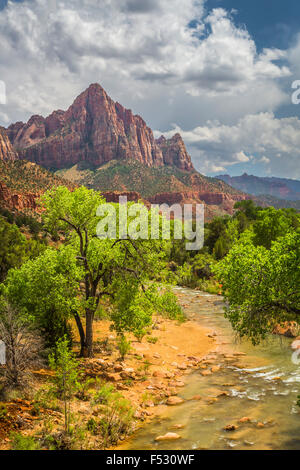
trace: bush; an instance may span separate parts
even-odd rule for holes
[[[35,450],[39,450],[41,449],[39,444],[34,437],[30,436],[23,436],[22,434],[18,433],[13,433],[10,435],[11,441],[12,439],[11,449],[20,451],[23,450],[31,450],[29,451]]]
[[[106,384],[102,385],[98,392],[95,394],[94,401],[95,404],[106,404],[108,403],[110,399],[112,394],[114,393],[114,389],[113,385],[109,384]]]
[[[184,321],[185,317],[181,307],[178,303],[176,297],[170,289],[168,289],[159,296],[157,301],[158,313],[167,318],[174,320]]]
[[[42,344],[40,338],[36,332],[31,331],[28,321],[21,316],[19,312],[14,309],[6,302],[2,302],[0,306],[0,336],[4,343],[6,348],[6,366],[2,371],[5,381],[5,385],[12,387],[24,387],[27,383],[30,376],[30,371],[32,368],[40,365],[39,356]]]
[[[123,396],[116,392],[111,395],[106,405],[102,406],[102,417],[99,423],[100,430],[103,440],[102,444],[104,449],[116,444],[121,437],[127,434],[130,430],[132,425],[134,412],[130,402],[122,397]]]
[[[117,341],[117,347],[119,351],[121,360],[124,360],[126,356],[129,352],[131,348],[131,343],[130,341],[126,339],[125,335],[120,335]]]

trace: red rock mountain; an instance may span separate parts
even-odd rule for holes
[[[99,84],[92,84],[88,89],[78,96],[74,102],[66,112],[59,110],[54,112],[46,118],[36,115],[31,117],[27,123],[18,122],[8,127],[7,132],[14,149],[18,152],[20,158],[28,160],[49,168],[58,169],[65,168],[84,161],[97,167],[113,160],[135,160],[149,167],[172,165],[187,171],[193,170],[193,166],[181,136],[177,133],[172,139],[167,140],[163,137],[155,141],[152,130],[148,127],[142,118],[111,99]]]
[[[11,161],[17,159],[18,157],[16,153],[13,149],[10,141],[4,128],[0,127],[0,160],[9,160]]]

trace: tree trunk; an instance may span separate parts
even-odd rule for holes
[[[86,343],[85,341],[86,347],[86,352],[85,350],[86,357],[93,357],[93,326],[94,312],[87,308],[86,313]]]
[[[86,349],[86,341],[84,329],[81,321],[80,317],[77,312],[73,312],[76,323],[80,337],[80,343],[81,347],[80,352],[80,357],[86,357],[86,355],[87,355],[85,351]]]

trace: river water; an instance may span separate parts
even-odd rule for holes
[[[162,414],[136,432],[128,443],[126,449],[147,450],[239,449],[274,450],[300,449],[300,408],[296,406],[297,397],[300,393],[300,366],[292,361],[291,339],[272,335],[260,345],[255,347],[247,340],[237,340],[228,320],[224,318],[222,297],[188,289],[176,288],[179,299],[188,315],[205,327],[210,328],[215,336],[216,342],[207,358],[210,364],[221,366],[220,370],[211,375],[203,377],[199,369],[186,377],[186,386],[178,394],[186,401],[180,406],[166,407]],[[174,432],[181,436],[179,440],[155,442],[155,438],[169,432]],[[230,424],[238,427],[233,431],[225,431],[224,428]],[[250,418],[245,422],[241,423],[240,418]],[[191,399],[197,395],[201,396],[200,400]]]

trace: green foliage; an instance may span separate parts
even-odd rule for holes
[[[7,416],[8,412],[7,408],[4,404],[0,404],[0,421],[3,420],[5,420]]]
[[[93,435],[101,434],[102,440],[102,447],[105,449],[112,445],[115,445],[121,437],[127,434],[130,429],[133,420],[134,410],[128,400],[124,399],[120,393],[115,391],[113,386],[110,384],[103,384],[100,389],[96,394],[94,398],[94,404],[99,405],[99,413],[101,417],[99,420],[92,418],[87,422],[87,428]]]
[[[16,225],[12,225],[5,221],[0,216],[0,237],[1,241],[0,248],[0,282],[3,282],[8,273],[9,269],[16,267],[20,267],[22,263],[26,257],[26,240],[23,234],[19,230]]]
[[[76,258],[76,254],[71,246],[63,246],[58,250],[48,248],[44,253],[34,260],[30,260],[23,264],[20,269],[14,269],[10,271],[7,277],[4,289],[5,294],[11,304],[27,314],[43,333],[45,339],[46,347],[54,347],[58,339],[63,337],[66,333],[70,337],[70,329],[67,323],[73,312],[80,308],[77,297],[79,290],[79,281],[83,278],[82,269],[77,263]]]
[[[99,425],[95,419],[94,418],[90,418],[87,423],[87,430],[93,434],[93,435],[97,435],[99,431]]]
[[[12,442],[11,443],[11,449],[17,451],[26,451],[41,450],[40,444],[37,441],[34,437],[30,436],[25,436],[20,433],[14,433],[11,433],[10,438]]]
[[[119,351],[121,360],[124,360],[127,354],[130,352],[131,348],[131,343],[130,341],[126,339],[125,335],[120,335],[117,340],[117,347]]]
[[[178,303],[176,297],[173,293],[169,287],[163,291],[157,296],[155,298],[155,304],[158,313],[165,317],[173,320],[184,321],[185,317],[181,307]]]
[[[123,398],[121,394],[115,391],[108,399],[107,403],[101,407],[101,418],[99,423],[99,427],[103,441],[103,448],[105,449],[116,444],[121,437],[126,435],[130,431],[132,424],[134,414],[134,410],[129,401]]]
[[[292,209],[286,210],[282,209],[278,210],[271,207],[259,212],[257,216],[257,220],[253,227],[253,230],[255,235],[253,240],[255,245],[260,245],[270,249],[272,242],[279,238],[283,236],[290,230],[299,227],[299,219],[296,214]]]
[[[249,336],[253,343],[257,343],[260,339],[265,337],[268,332],[272,330],[275,324],[290,320],[299,322],[300,302],[299,284],[300,280],[300,230],[286,234],[273,242],[269,250],[263,246],[256,246],[253,232],[246,232],[231,250],[227,256],[216,266],[215,273],[223,285],[225,298],[229,305],[226,311],[226,315],[232,323],[234,329],[242,336]]]
[[[258,212],[261,208],[256,206],[253,200],[249,199],[250,200],[244,200],[236,202],[234,209],[237,209],[245,215],[247,219],[251,220],[255,220],[257,217]]]
[[[147,342],[151,344],[156,344],[158,341],[158,337],[150,336],[148,337],[147,338]]]
[[[115,391],[113,385],[104,383],[97,392],[94,397],[94,403],[97,404],[108,404]]]
[[[118,333],[129,331],[141,337],[145,328],[151,324],[151,311],[149,302],[145,294],[147,283],[158,275],[162,276],[165,253],[161,248],[165,244],[155,240],[150,242],[142,240],[122,239],[110,240],[96,237],[96,229],[103,216],[97,216],[97,209],[106,201],[97,193],[82,187],[71,192],[66,188],[60,187],[43,195],[42,202],[46,209],[44,216],[45,225],[50,231],[61,232],[67,240],[67,245],[73,248],[74,261],[82,270],[81,280],[77,280],[80,291],[79,299],[86,318],[86,327],[85,332],[79,316],[76,320],[81,339],[81,353],[92,357],[93,351],[93,321],[99,307],[101,299],[107,297],[113,300],[114,310],[111,317],[115,328]],[[118,205],[114,205],[116,212],[120,209]]]
[[[54,384],[54,392],[63,400],[64,404],[65,433],[69,433],[70,427],[70,414],[69,403],[77,388],[78,372],[78,364],[69,348],[69,342],[66,337],[57,342],[56,352],[49,356],[49,364],[51,369],[55,371]]]
[[[118,291],[118,295],[116,299],[114,299],[114,308],[111,314],[111,318],[113,322],[113,328],[121,335],[125,332],[132,332],[140,341],[145,336],[147,327],[151,326],[152,321],[153,305],[151,301],[139,288],[138,282],[130,284],[126,281],[122,284],[120,283]]]
[[[90,397],[89,388],[95,383],[95,379],[91,378],[87,379],[84,376],[80,377],[76,384],[76,391],[77,389],[76,396],[77,398],[83,401],[88,401]]]

